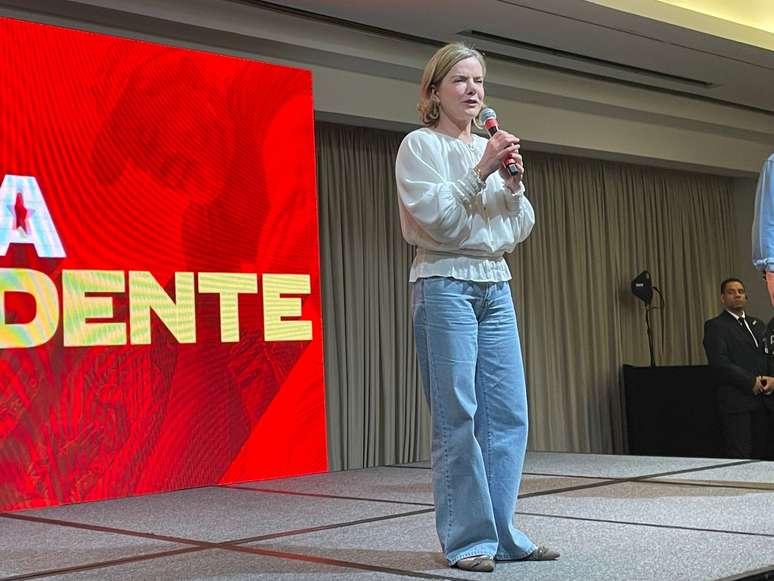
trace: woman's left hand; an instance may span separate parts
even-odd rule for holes
[[[519,170],[518,174],[514,176],[510,175],[505,167],[501,166],[499,170],[499,173],[508,188],[513,192],[518,191],[524,174],[524,164],[522,156],[516,153],[512,158]]]

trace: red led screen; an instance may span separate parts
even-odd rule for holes
[[[0,18],[0,315],[0,510],[13,510],[327,470],[311,73],[253,61]]]

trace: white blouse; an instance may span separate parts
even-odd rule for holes
[[[402,232],[406,241],[418,248],[410,273],[410,283],[424,277],[439,276],[482,282],[496,282],[509,280],[511,275],[503,255],[529,236],[535,221],[534,210],[524,194],[524,184],[513,194],[497,171],[489,176],[483,189],[472,168],[480,161],[487,143],[485,138],[473,134],[473,143],[469,144],[429,128],[421,128],[408,134],[401,143],[396,160],[396,175]]]

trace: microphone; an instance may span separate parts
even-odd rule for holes
[[[492,136],[500,130],[497,122],[497,117],[495,111],[491,108],[487,107],[487,108],[482,109],[479,116],[490,136]],[[519,174],[519,169],[514,160],[512,159],[507,159],[502,163],[510,176],[515,176]]]

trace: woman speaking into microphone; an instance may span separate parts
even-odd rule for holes
[[[395,164],[401,225],[404,238],[417,249],[410,273],[414,330],[423,386],[432,416],[432,475],[437,530],[448,565],[471,571],[494,571],[495,560],[553,560],[559,553],[535,544],[513,524],[528,434],[527,402],[522,356],[509,284],[510,272],[503,255],[529,236],[536,219],[522,182],[524,170],[517,137],[503,130],[494,132],[489,140],[471,133],[484,104],[485,61],[478,51],[456,42],[440,48],[427,63],[421,82],[418,109],[424,127],[407,134],[399,149]]]

